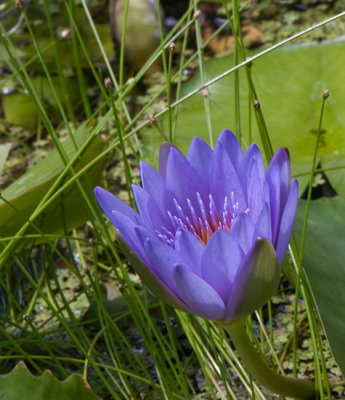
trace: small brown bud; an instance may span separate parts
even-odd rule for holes
[[[16,2],[15,3],[17,7],[22,8],[23,8],[23,4],[24,6],[23,1],[24,0],[16,0]]]
[[[93,246],[95,242],[94,239],[95,238],[90,238],[89,241],[89,245],[92,246]]]
[[[193,15],[193,19],[195,20],[199,18],[201,14],[201,11],[200,10],[196,10]]]
[[[201,93],[204,98],[209,98],[210,96],[210,92],[208,88],[205,88],[201,90]]]
[[[104,85],[107,90],[110,91],[113,89],[113,83],[111,79],[109,78],[111,77],[106,77],[104,80]]]
[[[259,110],[260,108],[260,104],[258,100],[256,100],[255,99],[254,104],[255,109]]]
[[[325,90],[322,95],[323,99],[327,99],[329,96],[329,91],[327,90]]]
[[[170,53],[173,53],[175,49],[175,43],[173,42],[169,44],[168,49]]]
[[[153,125],[157,125],[157,119],[154,114],[150,114],[149,116],[149,120],[152,126]]]
[[[29,315],[25,314],[23,316],[23,320],[27,322],[31,321],[30,320],[30,319]]]

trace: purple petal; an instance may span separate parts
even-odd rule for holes
[[[273,157],[266,171],[266,178],[269,184],[270,190],[270,199],[271,209],[272,227],[273,243],[276,244],[280,219],[288,196],[290,185],[290,163],[288,151],[284,148],[280,148]]]
[[[103,211],[107,216],[113,225],[115,225],[113,219],[113,211],[115,210],[129,217],[132,221],[139,224],[141,220],[139,214],[116,196],[102,188],[98,186],[93,189],[97,200]]]
[[[204,247],[194,234],[193,234],[186,229],[180,228],[176,230],[175,239],[175,249],[181,256],[183,260],[184,260],[190,265],[192,272],[200,276],[201,274],[201,262],[202,256],[204,252]]]
[[[167,178],[166,177],[166,168],[169,155],[171,148],[174,148],[179,151],[176,146],[169,142],[163,142],[160,147],[159,154],[158,170],[163,179]]]
[[[260,168],[264,169],[262,159],[261,153],[258,147],[255,143],[252,143],[247,149],[244,154],[239,165],[239,171],[238,173],[242,181],[243,187],[246,187],[246,177],[249,176],[248,171],[249,168],[253,159],[258,161],[260,163],[261,161],[262,167]]]
[[[182,208],[187,215],[192,218],[187,201],[188,198],[198,216],[199,214],[199,202],[198,204],[196,193],[199,193],[204,203],[208,205],[208,190],[202,179],[195,169],[190,164],[186,158],[178,151],[172,148],[169,155],[166,172],[166,187],[174,193],[176,198]]]
[[[159,241],[158,239],[147,236],[146,232],[139,228],[138,227],[137,232],[138,237],[143,244],[148,258],[150,262],[151,269],[159,278],[169,289],[172,293],[176,294],[176,289],[174,280],[173,275],[175,267],[179,264],[183,266],[187,265],[186,261],[171,247],[168,245]]]
[[[210,284],[218,293],[225,303],[227,303],[231,289],[232,284],[235,276],[244,256],[243,252],[235,238],[228,232],[218,229],[211,237],[207,243],[201,263],[201,268],[202,278]]]
[[[144,247],[138,240],[137,237],[136,229],[139,225],[135,223],[132,219],[121,213],[115,210],[114,209],[112,216],[113,221],[116,228],[119,234],[128,245],[136,253],[146,262],[148,261]],[[143,230],[148,233],[146,228],[142,227]]]
[[[221,298],[215,290],[204,280],[183,266],[177,265],[174,272],[174,279],[178,294],[182,301],[191,309],[193,313],[204,318],[215,320],[223,319],[225,312],[225,305]]]
[[[177,297],[172,293],[169,289],[158,277],[150,268],[148,264],[143,261],[139,255],[135,253],[131,247],[126,243],[120,235],[117,235],[117,239],[120,245],[124,251],[133,268],[138,274],[141,278],[143,282],[152,293],[172,307],[179,309],[183,311],[191,313],[191,310]],[[137,229],[143,229],[138,227]]]
[[[246,213],[243,213],[236,217],[232,224],[230,231],[233,237],[235,237],[238,242],[244,253],[247,253],[252,246],[253,242],[253,236],[255,227]]]
[[[165,214],[167,210],[171,209],[173,206],[173,193],[167,190],[166,187],[165,181],[158,172],[145,162],[141,161],[140,162],[141,180],[143,189],[153,198],[163,214]]]
[[[243,211],[247,209],[247,204],[239,178],[234,166],[229,156],[219,140],[216,144],[210,168],[209,181],[210,190],[212,194],[218,210],[222,210],[223,208],[225,196],[234,205],[238,202],[238,211]]]
[[[257,219],[254,233],[253,238],[253,240],[257,240],[259,238],[265,238],[272,242],[271,220],[269,204],[266,202],[258,218]]]
[[[255,223],[256,220],[263,206],[264,198],[263,194],[264,190],[263,190],[266,180],[264,167],[261,154],[256,144],[251,144],[248,148],[243,157],[239,168],[239,177],[247,199],[251,219]]]
[[[298,199],[298,181],[294,178],[291,185],[290,190],[280,223],[279,231],[276,249],[276,252],[280,263],[282,263],[289,244],[292,232]]]
[[[238,271],[227,307],[226,316],[225,320],[227,321],[240,319],[246,316],[267,302],[269,298],[275,294],[279,283],[280,275],[279,263],[274,249],[270,241],[263,239],[258,239],[253,247],[246,257]]]
[[[228,154],[236,170],[238,170],[239,165],[243,156],[243,152],[239,143],[236,137],[230,130],[226,129],[221,132],[221,133],[218,139],[219,142],[221,143]]]
[[[210,165],[213,153],[213,151],[201,138],[195,137],[192,142],[190,146],[188,151],[187,158],[190,163],[204,180],[206,184],[208,181],[208,177]]]
[[[160,231],[162,226],[168,228],[166,229],[171,229],[171,224],[168,216],[163,215],[161,211],[157,205],[155,201],[147,192],[140,187],[136,185],[132,185],[132,189],[133,193],[143,224],[153,232]]]

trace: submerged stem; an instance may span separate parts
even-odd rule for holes
[[[313,382],[302,379],[293,378],[280,375],[271,369],[264,360],[260,357],[247,334],[243,322],[230,326],[223,326],[229,334],[236,349],[240,356],[241,361],[246,368],[254,378],[256,378],[259,383],[274,393],[303,400],[310,400],[319,398],[315,390],[315,386]]]

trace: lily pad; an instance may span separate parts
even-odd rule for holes
[[[7,237],[15,234],[27,220],[30,216],[59,175],[64,169],[64,165],[57,151],[53,150],[46,158],[42,160],[2,192],[2,196],[7,202],[0,200],[0,237]],[[64,232],[64,228],[68,230],[79,226],[87,220],[88,214],[76,185],[72,185],[50,204],[42,215],[35,220],[35,224],[45,233],[55,234]],[[99,182],[104,166],[105,161],[99,161],[81,177],[81,183],[91,199],[93,186]],[[74,167],[74,171],[76,172],[93,160],[104,149],[104,143],[96,136]],[[75,133],[74,137],[76,148],[70,137],[62,145],[68,159],[71,159],[86,139],[89,131],[85,126],[81,126]],[[86,175],[91,184],[87,184]],[[32,227],[31,232],[37,233]]]
[[[21,92],[16,92],[2,96],[2,103],[4,111],[5,119],[8,123],[24,127],[30,130],[36,130],[39,120],[39,114],[34,101],[29,94]],[[51,88],[47,79],[43,76],[39,76],[31,78],[31,82],[44,106],[49,111],[49,115],[52,120],[60,121],[61,117],[58,110],[58,106]],[[66,96],[67,96],[71,104],[78,105],[80,98],[78,83],[76,79],[70,78],[66,79],[68,87],[67,92],[64,92],[58,77],[52,77],[52,81],[54,85],[56,93],[62,101],[62,105],[66,108]]]
[[[318,150],[318,159],[324,169],[337,167],[341,169],[328,171],[327,176],[338,194],[345,196],[345,112],[345,86],[341,84],[345,79],[345,40],[315,44],[303,44],[286,46],[265,55],[253,61],[251,69],[254,83],[274,150],[282,146],[288,147],[291,155],[293,174],[300,177],[300,190],[303,191],[310,171],[315,144],[323,91],[328,88],[330,96],[326,103],[322,127],[323,129]],[[213,142],[225,127],[236,132],[234,74],[230,74],[209,87],[210,110]],[[186,152],[193,137],[198,136],[210,143],[203,97],[200,92],[184,102],[179,107],[176,130],[176,145]],[[249,94],[245,71],[242,67],[239,74],[240,80],[240,97],[241,129],[244,140],[244,145],[249,144]],[[212,59],[205,62],[206,80],[208,81],[228,70],[234,65],[233,57],[229,56],[219,59]],[[151,152],[156,150],[162,139],[152,127],[144,132],[145,140]],[[199,72],[194,78],[183,86],[183,96],[202,85]],[[251,108],[252,140],[260,144],[260,139],[255,121],[254,109]],[[167,132],[168,120],[166,116],[159,121],[163,129]]]
[[[345,289],[345,245],[345,226],[344,222],[345,208],[345,198],[326,198],[318,200],[311,201],[303,260],[304,267],[313,292],[334,357],[345,376]],[[298,205],[294,231],[298,242],[300,241],[305,213],[306,201],[301,200]]]
[[[67,400],[72,400],[76,399],[85,400],[95,400],[99,399],[90,388],[85,380],[79,375],[73,374],[62,382],[56,379],[51,372],[47,370],[40,376],[36,376],[32,375],[23,362],[19,362],[15,368],[8,374],[0,376],[0,398],[6,400],[47,400],[58,400],[62,399]]]

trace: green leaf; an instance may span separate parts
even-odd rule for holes
[[[39,115],[34,101],[28,94],[17,92],[2,96],[2,102],[4,110],[5,119],[8,123],[24,127],[30,130],[36,130],[39,120]],[[58,106],[52,90],[47,79],[43,76],[37,76],[32,78],[31,79],[31,83],[37,92],[41,101],[49,113],[50,118],[57,121],[61,121],[61,116],[58,110]],[[55,76],[51,78],[56,92],[62,102],[62,106],[66,107],[66,96],[68,97],[71,104],[78,104],[80,101],[80,96],[78,83],[75,78],[66,78],[67,86],[67,92],[63,92],[63,88],[61,87],[59,78]]]
[[[10,143],[6,144],[0,145],[0,174],[2,170],[4,166],[4,165],[9,153],[11,146],[11,144]]]
[[[28,129],[32,131],[38,127],[39,117],[34,101],[30,98],[28,94],[20,93],[14,93],[7,95],[3,96],[2,100],[2,104],[4,112],[4,117],[7,122],[14,125],[23,127]]]
[[[304,267],[314,295],[323,323],[334,357],[342,371],[345,375],[345,262],[345,248],[344,244],[345,238],[345,226],[344,222],[345,208],[345,199],[339,198],[325,198],[318,200],[312,201],[310,207],[303,262]],[[301,237],[306,205],[306,201],[299,201],[294,229],[298,243]]]
[[[41,376],[33,376],[26,367],[23,362],[19,362],[15,368],[10,373],[0,376],[0,398],[4,400],[63,400],[95,400],[99,399],[90,388],[80,375],[74,374],[70,376],[63,382],[57,380],[50,371],[46,370]]]
[[[274,150],[282,146],[286,147],[290,150],[292,165],[292,173],[299,176],[300,190],[304,191],[308,178],[306,174],[310,172],[321,105],[322,94],[325,89],[329,90],[330,96],[326,103],[321,136],[318,152],[318,158],[323,168],[336,167],[344,168],[326,173],[338,194],[345,196],[345,86],[339,83],[345,81],[345,41],[338,41],[319,44],[303,44],[283,47],[254,60],[251,69],[254,83]],[[212,129],[214,142],[222,130],[227,128],[236,132],[235,107],[234,73],[209,86]],[[209,142],[203,96],[200,92],[180,105],[177,120],[175,144],[185,153],[193,137],[198,136]],[[240,97],[241,129],[244,140],[244,148],[248,143],[249,123],[249,111],[248,86],[245,71],[241,67],[240,74]],[[205,64],[207,81],[230,69],[234,64],[232,55],[224,58],[208,60]],[[162,139],[153,127],[144,131],[144,137],[150,152],[155,154]],[[202,85],[198,72],[193,79],[183,86],[183,96]],[[256,126],[254,111],[251,106],[252,134],[253,141],[260,144],[260,137]],[[163,131],[167,131],[168,121],[166,116],[160,121]]]
[[[8,203],[0,200],[0,237],[6,237],[15,234],[27,220],[51,186],[64,169],[64,165],[57,151],[53,150],[48,156],[33,167],[1,193]],[[67,231],[83,224],[89,216],[83,202],[81,194],[74,183],[46,208],[43,214],[35,220],[35,224],[45,233],[55,234],[64,232],[64,225]],[[92,189],[99,182],[105,161],[99,161],[82,176],[81,182],[89,198],[93,198]],[[93,160],[104,149],[104,143],[96,136],[74,167],[74,171],[76,172]],[[75,133],[74,137],[76,148],[70,138],[65,141],[62,146],[68,158],[71,159],[87,138],[88,132],[86,126],[81,126]],[[30,232],[38,233],[32,228]],[[91,184],[88,186],[87,178]]]

